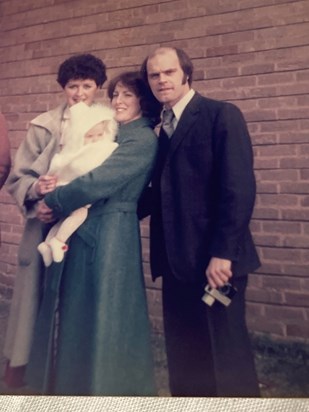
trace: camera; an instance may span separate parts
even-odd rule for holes
[[[229,306],[231,302],[234,295],[236,294],[237,290],[230,283],[226,283],[225,285],[219,288],[212,288],[208,285],[206,285],[205,289],[205,293],[202,298],[203,302],[207,304],[208,306],[212,306],[215,301],[219,302],[225,306]]]

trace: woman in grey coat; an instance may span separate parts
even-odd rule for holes
[[[147,117],[151,100],[155,104],[158,114],[160,109],[137,72],[128,72],[111,81],[109,93],[119,126],[117,141],[119,146],[103,164],[65,186],[58,188],[46,196],[38,211],[38,216],[42,219],[50,213],[60,218],[68,215],[75,209],[90,203],[89,215],[84,224],[72,235],[64,262],[53,264],[47,272],[46,287],[35,331],[33,345],[27,372],[27,383],[38,393],[64,395],[152,396],[156,394],[145,288],[142,267],[140,234],[137,213],[137,202],[142,191],[149,182],[157,151],[157,138],[153,130],[154,123]]]
[[[26,137],[19,147],[14,162],[14,166],[7,182],[7,188],[13,197],[26,220],[23,234],[18,253],[18,265],[4,349],[4,354],[8,361],[5,376],[5,381],[9,387],[17,387],[23,385],[23,375],[29,356],[33,333],[34,324],[37,314],[43,281],[44,269],[41,257],[37,250],[37,246],[45,237],[50,227],[48,223],[51,219],[46,218],[44,222],[37,219],[36,214],[37,206],[44,195],[54,189],[56,182],[55,178],[46,175],[50,161],[54,154],[60,151],[66,142],[69,119],[69,107],[81,101],[89,105],[93,104],[97,92],[102,86],[106,79],[106,71],[105,66],[101,60],[90,54],[84,54],[69,57],[59,67],[57,80],[64,92],[65,102],[54,109],[40,115],[30,122],[30,126]]]

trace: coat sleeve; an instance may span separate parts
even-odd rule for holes
[[[10,147],[7,128],[4,116],[0,113],[0,189],[1,189],[5,182],[8,176],[10,170],[11,164],[10,151]]]
[[[211,242],[210,251],[212,256],[238,261],[240,239],[247,233],[254,206],[256,189],[256,185],[253,167],[253,152],[250,138],[246,123],[242,114],[237,107],[229,103],[225,103],[219,112],[215,123],[213,147],[215,159],[216,191],[215,199],[217,200],[216,217],[214,227],[214,235]]]
[[[33,190],[31,191],[32,186],[40,175],[45,173],[48,168],[51,155],[51,146],[53,146],[56,141],[51,139],[49,134],[46,129],[32,125],[30,125],[25,139],[23,140],[18,149],[14,161],[14,166],[9,176],[7,183],[7,188],[9,192],[14,198],[23,214],[28,218],[35,217],[35,205],[39,197],[35,195]]]
[[[120,143],[118,147],[106,161],[99,166],[88,173],[74,180],[65,186],[59,187],[53,192],[48,194],[45,198],[46,203],[53,211],[56,217],[60,217],[67,216],[74,210],[85,205],[94,203],[99,200],[108,198],[121,189],[136,176],[144,172],[148,165],[153,163],[155,158],[157,145],[157,140],[154,133],[147,131],[146,133],[137,135],[133,134],[122,143]]]

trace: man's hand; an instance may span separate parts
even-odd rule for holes
[[[41,175],[43,176],[40,176],[35,184],[35,189],[36,191],[39,196],[43,196],[48,193],[51,192],[56,188],[57,178],[56,176],[45,175]]]
[[[206,276],[208,280],[208,284],[213,288],[221,287],[226,283],[227,283],[232,276],[231,265],[231,261],[226,259],[216,258],[218,257],[212,257],[206,270]]]
[[[44,200],[40,201],[39,201],[36,208],[36,216],[40,221],[44,223],[49,223],[51,222],[56,219],[53,217],[53,213],[52,209],[49,208],[44,201]]]

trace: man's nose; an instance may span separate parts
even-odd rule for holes
[[[159,76],[159,82],[161,83],[166,81],[166,75],[164,73],[160,73]]]
[[[80,96],[83,94],[83,89],[81,86],[77,88],[77,95]]]

